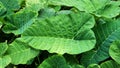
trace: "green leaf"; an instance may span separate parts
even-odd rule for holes
[[[91,64],[86,68],[99,68],[101,67],[97,64]]]
[[[42,8],[43,8],[45,3],[47,3],[45,1],[37,0],[26,0],[26,8],[28,8],[34,11],[38,11]]]
[[[10,44],[7,51],[7,55],[9,55],[10,56],[12,60],[11,59],[12,62],[11,63],[16,65],[19,64],[25,64],[30,60],[37,56],[39,53],[40,52],[31,48],[26,44],[23,42],[16,40],[14,42]]]
[[[59,15],[60,14],[69,14],[73,12],[69,10],[62,10],[56,13]]]
[[[32,11],[23,9],[23,10],[20,11],[7,17],[7,22],[3,29],[3,31],[7,33],[11,33],[11,32],[17,35],[18,34],[20,34],[24,32],[26,28],[27,29],[33,22],[35,17],[36,17],[36,13]]]
[[[120,68],[120,65],[115,62],[111,60],[104,62],[99,66],[102,68]]]
[[[80,58],[81,64],[83,64],[86,68],[89,64],[89,62],[96,52],[96,51],[91,50],[91,51],[86,52],[81,55],[81,60]]]
[[[72,6],[77,8],[81,11],[91,12],[96,11],[101,8],[105,6],[107,2],[111,1],[109,0],[49,0],[49,4],[54,5],[59,5]]]
[[[21,41],[23,41],[27,43],[32,47],[36,49],[44,50],[48,50],[51,53],[57,53],[62,54],[66,53],[73,54],[77,54],[85,52],[94,48],[95,43],[96,43],[94,34],[92,30],[91,29],[94,25],[95,24],[94,19],[91,15],[84,13],[71,13],[73,14],[65,15],[60,15],[49,18],[46,19],[41,21],[41,20],[36,21],[35,24],[34,24],[23,33],[21,37]]]
[[[9,14],[12,12],[20,9],[20,5],[23,0],[0,0],[5,7],[6,7],[8,15]]]
[[[118,63],[120,64],[120,41],[116,41],[112,43],[110,47],[109,52],[110,56]]]
[[[116,40],[120,40],[120,23],[119,22],[120,20],[111,20],[107,21],[107,19],[105,24],[100,24],[95,27],[94,30],[96,36],[98,49],[97,50],[95,54],[93,56],[90,61],[87,62],[92,63],[98,63],[105,60],[106,59],[110,57],[109,54],[109,48],[112,42]]]
[[[119,16],[120,10],[119,11],[120,7],[118,6],[120,6],[120,2],[118,1],[111,1],[110,3],[105,6],[105,7],[100,9],[99,11],[95,12],[96,17],[97,16],[100,16],[101,18],[101,16],[109,18],[116,17],[118,14]]]
[[[55,55],[53,56],[52,56],[44,60],[38,67],[39,68],[69,68],[68,65],[67,65],[65,60],[63,56]]]
[[[11,58],[8,56],[2,56],[4,57],[0,57],[0,68],[4,68],[11,62]]]
[[[6,51],[8,47],[7,43],[0,43],[0,57],[3,56],[3,55]]]
[[[45,9],[41,9],[39,12],[38,19],[43,19],[48,18],[54,16],[55,16],[55,10],[52,8],[43,8]]]
[[[0,20],[0,30],[2,26],[2,22]]]
[[[119,2],[118,1],[116,2],[108,0],[49,0],[49,4],[52,5],[62,5],[72,7],[74,7],[81,11],[84,11],[88,13],[92,13],[96,15],[97,16],[101,17],[101,16],[109,18],[115,17],[115,16],[119,15],[120,11],[120,10],[117,9],[120,9],[119,5],[120,7],[120,4],[118,4]]]
[[[69,68],[86,68],[84,66],[80,65],[73,65],[73,66]]]
[[[66,61],[70,68],[86,68],[84,66],[80,65],[79,66],[79,62],[75,56],[66,54],[64,56],[66,60]]]
[[[6,11],[6,9],[0,0],[0,16],[4,15]]]

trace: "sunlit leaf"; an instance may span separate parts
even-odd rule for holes
[[[73,14],[66,15],[62,15],[56,16],[49,18],[46,19],[41,21],[42,20],[38,20],[29,28],[22,34],[21,41],[23,41],[27,43],[32,47],[36,49],[43,50],[47,50],[51,53],[57,53],[62,54],[66,53],[73,54],[77,54],[85,52],[92,49],[92,47],[93,49],[96,42],[95,41],[95,37],[93,31],[91,29],[94,25],[95,22],[93,17],[91,15],[84,13],[71,13]],[[32,42],[29,42],[30,41]]]

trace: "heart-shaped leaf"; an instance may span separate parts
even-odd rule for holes
[[[92,30],[90,29],[94,26],[95,22],[93,16],[90,15],[85,13],[71,13],[73,14],[64,15],[60,15],[45,19],[46,20],[38,20],[29,28],[23,33],[20,39],[21,39],[21,41],[28,43],[30,46],[36,49],[43,50],[47,50],[51,53],[57,53],[62,54],[66,53],[73,54],[77,54],[85,52],[92,49],[93,48],[94,48],[95,43],[96,43],[94,34]]]

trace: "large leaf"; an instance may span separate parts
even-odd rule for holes
[[[41,63],[38,68],[69,68],[63,56],[55,55],[53,56],[52,56],[48,58]]]
[[[114,41],[110,47],[109,52],[109,53],[112,58],[118,63],[120,64],[120,41],[115,41],[115,43]]]
[[[8,47],[7,44],[8,43],[0,43],[0,56],[4,56],[3,55],[6,51]]]
[[[4,57],[0,57],[0,68],[4,68],[11,62],[11,58],[8,56],[2,56]]]
[[[95,41],[95,37],[93,31],[91,29],[94,25],[95,21],[94,23],[94,19],[91,15],[84,13],[71,13],[73,14],[65,15],[61,15],[45,19],[46,20],[40,21],[42,20],[37,20],[34,24],[23,33],[21,37],[21,41],[23,41],[27,43],[32,47],[36,49],[44,50],[48,50],[50,53],[54,53],[65,54],[63,53],[76,54],[82,53],[84,52],[92,49],[93,47],[94,49]]]
[[[25,64],[30,60],[37,56],[39,52],[40,51],[35,50],[31,48],[26,44],[17,40],[14,41],[14,42],[10,44],[7,51],[7,55],[9,55],[10,56],[12,60],[11,59],[11,63],[16,65],[19,64]]]
[[[14,14],[7,17],[7,22],[3,29],[3,31],[7,33],[11,33],[11,32],[15,34],[20,34],[24,32],[25,30],[26,29],[32,24],[36,15],[36,13],[35,12],[24,9]]]
[[[98,16],[102,16],[107,17],[109,18],[114,17],[118,15],[119,15],[120,11],[120,10],[117,9],[120,9],[119,5],[120,7],[120,5],[118,1],[115,3],[117,4],[113,3],[115,1],[105,0],[49,0],[49,4],[54,5],[59,5],[72,6],[76,8],[81,11],[84,11],[89,13],[93,13]]]
[[[97,40],[97,46],[99,46],[97,51],[96,52],[92,57],[90,60],[90,61],[87,62],[89,63],[98,63],[110,57],[109,54],[109,48],[112,42],[116,40],[119,40],[120,38],[120,23],[119,22],[120,20],[114,20],[116,21],[112,20],[109,20],[108,22],[107,20],[105,24],[100,24],[95,27],[94,30]]]
[[[104,62],[99,66],[102,68],[120,68],[120,65],[115,62],[111,60]]]

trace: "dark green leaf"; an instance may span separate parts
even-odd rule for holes
[[[99,66],[102,68],[120,68],[120,65],[115,62],[111,60],[104,62]]]
[[[97,25],[94,29],[95,35],[96,33],[97,42],[98,50],[97,51],[93,56],[89,62],[90,63],[98,63],[105,60],[106,59],[110,57],[109,54],[109,48],[112,42],[116,40],[120,40],[120,23],[119,22],[120,20],[111,20],[113,21],[109,20],[109,21],[106,22],[108,23],[102,24]]]
[[[69,68],[63,56],[55,55],[53,56],[48,58],[41,63],[38,68]]]
[[[34,21],[34,19],[36,15],[36,13],[35,12],[23,9],[23,10],[20,11],[14,14],[7,17],[7,22],[3,29],[3,31],[7,33],[11,33],[11,32],[15,34],[20,34],[24,32]]]

